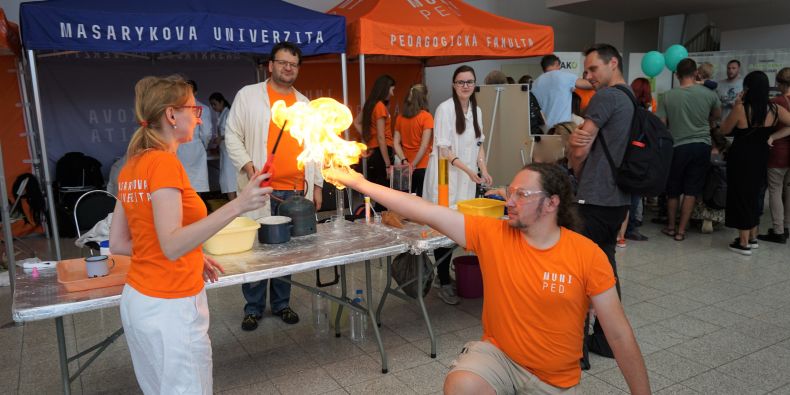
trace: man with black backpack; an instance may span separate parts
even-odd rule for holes
[[[629,140],[629,131],[634,113],[634,107],[629,96],[615,86],[620,86],[630,90],[622,75],[622,58],[616,48],[607,44],[596,44],[585,52],[585,64],[586,78],[596,90],[586,111],[584,123],[572,133],[570,138],[569,163],[578,181],[577,200],[579,213],[583,222],[581,233],[596,243],[605,253],[611,265],[617,280],[616,287],[619,296],[620,286],[616,268],[615,251],[617,232],[625,217],[630,204],[630,194],[618,187],[615,171],[608,161],[601,139],[605,139],[605,145],[616,166],[620,165]],[[585,340],[588,350],[610,357],[613,355],[600,326],[596,321],[593,334]]]

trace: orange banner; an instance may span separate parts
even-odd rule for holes
[[[13,196],[11,188],[15,179],[21,174],[31,172],[30,164],[23,162],[29,159],[27,140],[24,134],[26,130],[24,124],[23,111],[20,105],[21,101],[16,72],[2,72],[0,76],[0,95],[3,99],[0,103],[0,140],[2,144],[5,175],[7,183],[9,197]],[[12,56],[0,56],[0,70],[17,70],[16,58]]]
[[[347,54],[352,57],[361,54],[395,55],[414,57],[459,57],[482,58],[507,58],[537,56],[552,53],[554,41],[553,29],[548,26],[527,23],[498,16],[478,9],[458,0],[429,1],[419,0],[358,0],[342,2],[328,13],[346,16],[347,22],[348,46]]]

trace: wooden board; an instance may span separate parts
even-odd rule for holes
[[[481,148],[488,149],[488,140],[493,138],[487,164],[489,172],[492,176],[494,185],[507,185],[523,166],[522,159],[522,149],[529,138],[530,123],[529,114],[529,92],[522,89],[522,85],[516,84],[514,85],[482,85],[477,95],[477,100],[483,114],[482,126],[486,139]],[[494,106],[497,88],[501,89],[497,111],[494,115]],[[494,131],[490,130],[492,118],[495,118]]]

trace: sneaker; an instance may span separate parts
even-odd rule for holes
[[[242,330],[247,331],[252,331],[258,328],[258,322],[261,318],[261,315],[247,314],[243,319],[241,326]]]
[[[730,244],[729,245],[729,250],[738,253],[742,255],[750,256],[752,254],[751,249],[751,247],[747,246],[748,247],[741,246],[739,241],[737,240]]]
[[[631,232],[626,232],[625,237],[625,239],[637,241],[646,241],[650,238],[642,234],[637,230],[635,230]]]
[[[460,300],[456,294],[454,287],[450,284],[445,284],[447,285],[442,285],[439,291],[438,295],[443,302],[449,305],[456,305],[460,303]]]
[[[273,312],[273,315],[278,316],[286,323],[291,325],[295,324],[299,322],[299,318],[298,314],[293,311],[290,307],[286,307],[281,310],[277,312]]]
[[[757,239],[753,239],[748,241],[748,247],[752,248],[750,249],[755,249],[759,248],[759,243]],[[740,238],[738,237],[737,236],[734,240],[735,243],[740,244]]]
[[[786,244],[787,240],[786,234],[781,234],[775,233],[773,229],[769,229],[767,234],[763,235],[758,235],[757,237],[759,240],[777,243]]]
[[[619,248],[626,248],[627,246],[627,244],[625,238],[621,238],[617,239],[616,247]]]

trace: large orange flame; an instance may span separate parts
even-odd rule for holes
[[[349,109],[332,98],[318,98],[308,103],[298,102],[287,108],[283,100],[278,100],[272,107],[272,121],[280,128],[287,119],[286,130],[293,136],[304,149],[297,159],[298,168],[302,170],[306,162],[320,163],[322,174],[326,180],[326,171],[333,168],[340,168],[349,170],[350,166],[359,162],[359,157],[367,148],[364,144],[344,140],[339,135],[352,124],[352,115]],[[339,189],[344,189],[343,185],[334,184]]]

